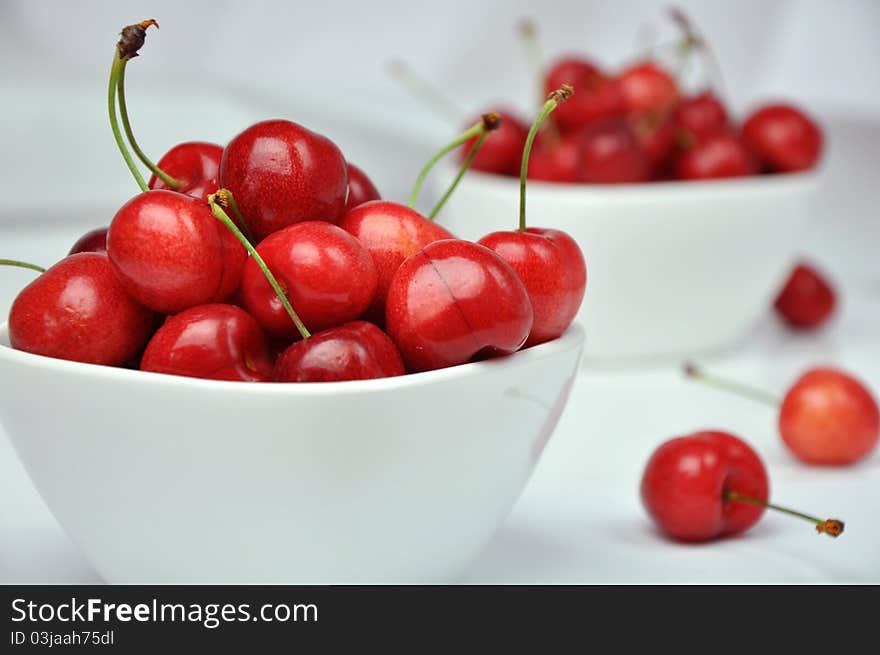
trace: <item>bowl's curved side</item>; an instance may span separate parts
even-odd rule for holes
[[[234,583],[423,582],[451,580],[487,541],[517,499],[565,404],[581,352],[583,331],[574,325],[559,346],[477,369],[474,375],[438,376],[390,388],[363,386],[363,393],[264,392],[230,393],[228,385],[164,383],[166,379],[89,375],[95,367],[33,365],[37,357],[5,357],[0,418],[28,472],[54,514],[105,580],[116,583]]]

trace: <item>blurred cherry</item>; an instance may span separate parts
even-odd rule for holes
[[[823,136],[820,128],[815,121],[798,108],[787,104],[774,104],[762,107],[752,113],[744,123],[743,132],[746,142],[766,169],[773,172],[790,172],[806,170],[814,167],[819,159],[823,146]]]
[[[813,267],[805,263],[798,263],[775,300],[774,307],[778,315],[792,328],[808,330],[816,328],[824,324],[834,312],[836,305],[836,294],[834,288],[827,278]]]

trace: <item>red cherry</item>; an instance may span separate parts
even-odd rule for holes
[[[515,175],[519,173],[520,156],[524,145],[528,129],[515,114],[509,111],[494,112],[501,116],[501,122],[497,129],[489,133],[470,166],[475,170],[506,175]],[[459,151],[459,160],[464,160],[476,141],[478,137],[473,137],[462,145]],[[468,123],[469,126],[479,121],[475,120]]]
[[[673,155],[675,148],[675,126],[671,116],[658,116],[654,114],[647,114],[639,116],[630,116],[631,129],[637,140],[647,160],[650,169],[656,173],[665,170]]]
[[[399,352],[389,337],[374,324],[363,321],[354,321],[314,334],[308,338],[295,342],[280,355],[275,367],[275,380],[281,382],[325,382],[372,379],[402,375],[406,372]]]
[[[288,120],[268,120],[249,127],[230,141],[223,153],[220,166],[220,185],[233,192],[241,211],[254,235],[259,240],[278,230],[298,222],[316,220],[339,222],[345,208],[348,183],[346,162],[338,147],[327,138]]]
[[[562,135],[555,139],[545,133],[541,133],[541,138],[536,139],[530,155],[527,175],[527,179],[563,183],[575,183],[580,181],[580,169],[581,147],[580,140],[577,133],[570,133]]]
[[[576,242],[567,234],[561,231],[526,227],[526,169],[531,163],[532,147],[543,122],[559,107],[572,97],[573,87],[565,85],[550,93],[531,126],[522,156],[520,188],[519,230],[495,232],[482,238],[478,243],[492,250],[511,266],[525,287],[533,310],[533,324],[524,346],[531,346],[559,337],[569,327],[581,304],[586,282],[586,269],[582,253]]]
[[[743,126],[743,134],[748,145],[766,168],[774,172],[790,172],[810,169],[816,164],[821,154],[823,145],[823,137],[819,126],[801,110],[790,105],[778,104],[762,107],[751,114]]]
[[[348,212],[339,223],[340,227],[355,237],[371,255],[377,272],[377,289],[372,303],[367,313],[370,319],[378,323],[385,323],[385,303],[392,278],[404,260],[434,241],[455,238],[446,228],[425,218],[413,209],[398,203],[387,201],[372,201],[363,204]]]
[[[650,164],[644,152],[624,119],[615,118],[595,122],[579,133],[581,155],[580,164],[580,178],[583,182],[605,184],[642,182],[649,180]]]
[[[853,377],[839,370],[820,368],[807,371],[787,393],[781,405],[779,416],[779,428],[783,441],[796,456],[807,463],[823,465],[847,465],[863,459],[876,448],[880,434],[880,414],[877,403],[868,389]]]
[[[153,329],[154,314],[129,297],[117,279],[105,253],[84,252],[68,256],[57,263],[25,287],[14,300],[9,315],[9,338],[13,348],[44,356],[102,365],[121,366],[136,356],[147,342]]]
[[[361,169],[349,162],[347,165],[348,187],[348,196],[345,208],[346,212],[363,203],[381,198],[380,194],[373,183]]]
[[[661,530],[674,539],[691,542],[709,540],[742,532],[754,525],[763,514],[763,507],[740,502],[731,502],[726,495],[732,491],[766,503],[769,492],[769,483],[765,468],[759,456],[745,442],[731,434],[717,431],[706,431],[672,439],[662,444],[648,460],[641,482],[641,499],[648,513]]]
[[[676,162],[676,174],[679,179],[692,180],[725,178],[747,176],[758,172],[751,154],[740,138],[728,132],[719,132],[705,138],[681,154]]]
[[[665,115],[674,109],[679,97],[678,89],[674,78],[654,62],[648,61],[630,67],[618,76],[617,81],[622,97],[622,103],[624,111],[629,114],[655,113],[659,115]]]
[[[157,165],[159,169],[180,183],[179,189],[172,189],[160,178],[153,174],[149,181],[149,188],[154,189],[170,189],[203,200],[219,189],[219,168],[224,148],[217,144],[202,142],[185,142],[175,146],[160,159]]]
[[[107,245],[107,236],[108,228],[103,227],[92,230],[86,233],[77,240],[71,248],[68,254],[70,255],[82,252],[91,252],[106,253]]]
[[[377,271],[370,254],[356,238],[337,226],[323,221],[307,221],[290,226],[272,234],[261,242],[256,249],[276,278],[304,324],[312,331],[320,331],[343,324],[361,316],[373,300],[377,285]],[[246,263],[242,280],[242,289],[247,310],[272,337],[293,339],[299,334],[277,295],[252,256]]]
[[[548,70],[545,80],[545,93],[549,93],[565,84],[573,86],[576,91],[572,98],[555,110],[554,119],[561,129],[565,131],[576,130],[596,120],[620,114],[623,110],[623,98],[618,85],[615,80],[607,78],[595,65],[578,57],[566,57],[559,60]]]
[[[804,263],[800,263],[795,267],[786,283],[775,300],[774,306],[778,314],[792,327],[800,329],[812,329],[820,326],[833,314],[836,304],[836,295],[833,287],[829,281],[814,268]]]
[[[727,112],[722,102],[710,91],[705,91],[697,95],[687,97],[682,100],[676,109],[673,118],[675,129],[680,139],[694,142],[698,142],[718,132],[725,131],[728,127],[728,119]]]
[[[163,314],[174,314],[193,306],[227,299],[238,287],[247,253],[232,234],[214,218],[207,204],[184,194],[163,190],[141,193],[128,202],[117,212],[110,225],[107,241],[108,255],[115,271],[126,291],[143,305]]]
[[[692,364],[686,364],[685,375],[708,384],[766,404],[779,409],[779,429],[783,441],[796,456],[809,464],[844,465],[853,463],[867,456],[876,446],[880,437],[880,414],[876,401],[868,389],[853,377],[839,370],[822,368],[808,370],[789,390],[782,401],[770,393],[720,377],[708,374]]]
[[[387,297],[386,322],[389,335],[398,346],[408,371],[423,371],[461,364],[472,360],[512,353],[523,345],[530,332],[533,320],[533,311],[525,287],[509,264],[488,248],[468,241],[453,239],[433,242],[401,264],[391,281]]]
[[[554,339],[562,335],[572,322],[580,307],[584,295],[586,282],[586,269],[582,253],[578,245],[567,233],[558,230],[529,227],[524,233],[517,230],[492,233],[477,241],[498,254],[514,269],[526,288],[534,313],[533,325],[524,348]]]
[[[225,304],[207,304],[193,307],[167,319],[150,340],[141,360],[141,370],[161,373],[218,380],[257,381],[271,381],[274,363],[264,334],[255,319],[238,307]]]

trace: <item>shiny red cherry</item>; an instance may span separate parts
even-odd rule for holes
[[[13,348],[40,355],[81,362],[114,366],[121,366],[139,354],[151,335],[154,324],[154,314],[129,296],[117,279],[105,253],[83,252],[66,257],[48,269],[19,292],[11,307],[8,322],[10,342]]]
[[[391,339],[374,324],[363,321],[354,321],[316,333],[291,345],[279,356],[275,369],[275,380],[281,382],[321,382],[361,380],[396,376],[405,374],[404,366],[399,352]]]
[[[717,96],[710,91],[705,91],[695,95],[683,98],[675,110],[673,117],[674,128],[679,140],[691,144],[697,143],[713,134],[728,130],[728,115],[724,105]]]
[[[549,93],[565,84],[573,86],[576,92],[568,101],[558,107],[554,113],[554,120],[563,131],[574,131],[596,120],[623,113],[623,98],[616,81],[605,76],[594,64],[579,57],[565,57],[552,64],[545,77],[545,93]]]
[[[580,307],[586,283],[586,269],[583,256],[577,243],[563,231],[527,227],[526,214],[526,177],[521,171],[519,230],[490,233],[477,242],[496,253],[513,268],[526,289],[533,312],[533,324],[524,346],[532,346],[561,336],[569,326]],[[544,120],[572,97],[572,88],[566,85],[551,93],[532,125],[530,134],[537,134]],[[531,165],[533,139],[523,151],[522,161]]]
[[[746,142],[764,167],[771,172],[790,172],[806,170],[814,167],[821,156],[823,145],[822,131],[815,121],[798,108],[785,104],[775,104],[762,107],[751,114],[744,123],[743,134]]]
[[[160,159],[157,165],[159,169],[176,180],[180,185],[177,191],[204,201],[219,189],[219,168],[224,148],[217,144],[202,142],[185,142],[175,146]],[[154,189],[171,189],[162,179],[153,174],[149,181],[149,188]]]
[[[765,404],[778,409],[779,431],[784,443],[796,456],[807,463],[825,465],[847,465],[863,459],[876,448],[880,434],[880,412],[876,401],[870,391],[858,380],[842,371],[830,368],[818,368],[807,371],[788,391],[782,401],[770,393],[708,373],[691,364],[686,364],[685,374],[702,382]]]
[[[817,368],[807,372],[791,387],[783,400],[779,415],[779,429],[783,441],[796,456],[807,463],[823,465],[848,465],[865,458],[876,448],[880,434],[880,414],[877,403],[870,391],[858,380],[844,372],[828,368]]]
[[[623,110],[629,114],[635,114],[654,113],[661,116],[665,115],[673,110],[679,98],[678,88],[674,78],[654,62],[648,61],[634,65],[622,72],[617,79],[617,84],[621,93]]]
[[[193,307],[167,319],[150,340],[141,359],[140,370],[176,375],[209,379],[259,382],[271,380],[274,363],[264,334],[255,319],[238,307],[226,304],[214,303]]]
[[[89,231],[79,238],[72,246],[68,254],[70,255],[82,252],[93,252],[106,253],[108,227],[101,227]]]
[[[790,276],[775,300],[774,307],[777,313],[789,326],[799,329],[811,329],[819,327],[827,321],[833,313],[836,305],[836,293],[831,283],[813,267],[805,263],[800,263],[795,266]]]
[[[676,177],[685,180],[699,180],[747,176],[757,174],[757,167],[749,150],[738,136],[729,132],[718,132],[702,139],[692,147],[681,153],[675,164]]]
[[[374,200],[379,200],[381,196],[374,184],[362,170],[349,162],[347,164],[348,186],[348,195],[345,210],[346,212],[363,203]]]
[[[392,279],[387,297],[386,322],[388,332],[400,351],[408,371],[425,371],[461,364],[472,360],[513,353],[525,343],[533,324],[533,312],[526,289],[511,266],[489,248],[467,241],[452,239],[433,242],[403,262]]]
[[[501,125],[489,133],[472,162],[471,169],[505,175],[518,175],[520,158],[528,130],[516,114],[510,111],[494,111],[501,116]],[[478,138],[474,137],[463,144],[458,153],[461,160],[465,158]],[[475,124],[479,119],[468,122],[469,126]]]
[[[107,252],[114,269],[127,293],[143,305],[163,314],[174,314],[193,306],[223,300],[231,296],[238,286],[247,254],[245,250],[230,232],[214,218],[207,203],[177,192],[157,190],[143,193],[135,197],[120,208],[111,222],[107,239]]]
[[[583,255],[577,243],[566,233],[559,230],[529,227],[524,233],[517,230],[492,233],[477,241],[498,254],[515,270],[527,290],[534,314],[533,325],[524,348],[554,339],[562,335],[572,322],[580,307],[584,295],[586,283],[586,268]]]
[[[650,162],[625,120],[620,118],[615,118],[595,122],[580,132],[578,136],[580,144],[580,180],[589,183],[610,184],[643,182],[650,178]]]
[[[377,271],[370,254],[355,237],[337,226],[323,221],[307,221],[290,226],[272,234],[261,242],[256,249],[278,281],[296,312],[309,330],[314,332],[337,326],[360,317],[373,301],[377,286]],[[294,339],[299,333],[255,260],[252,256],[246,263],[241,285],[247,310],[273,338]]]
[[[650,457],[643,472],[640,490],[642,502],[650,517],[663,532],[674,539],[691,542],[704,541],[739,533],[751,528],[762,516],[764,507],[741,502],[732,502],[728,495],[732,491],[766,503],[769,493],[769,483],[766,470],[759,456],[748,444],[732,434],[715,431],[706,431],[672,439],[662,444]]]
[[[331,140],[288,120],[267,120],[251,126],[232,139],[224,151],[220,166],[220,185],[231,190],[242,213],[257,240],[285,227],[303,221],[320,220],[337,223],[344,212],[348,185],[346,161],[339,149]]]
[[[403,261],[434,241],[455,238],[446,228],[424,217],[414,210],[404,205],[389,201],[373,201],[363,204],[348,212],[339,223],[340,227],[355,237],[370,254],[377,270],[377,291],[366,315],[374,322],[384,325],[385,315],[385,303],[392,278]]]

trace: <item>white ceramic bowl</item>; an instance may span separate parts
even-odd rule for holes
[[[527,219],[530,226],[562,229],[576,238],[584,253],[588,274],[585,298],[578,317],[586,332],[585,359],[677,357],[730,346],[745,336],[758,318],[768,312],[798,253],[799,229],[808,218],[820,179],[819,172],[699,182],[666,182],[626,185],[567,185],[529,181],[527,189]],[[492,231],[515,229],[518,222],[519,180],[471,171],[464,177],[437,220],[459,237],[477,239]],[[450,162],[433,179],[432,192],[445,189],[456,171]]]
[[[0,330],[0,421],[48,507],[102,577],[110,583],[301,583],[438,582],[453,580],[496,530],[520,494],[566,404],[583,346],[583,330],[575,324],[559,339],[498,359],[389,379],[339,383],[263,384],[211,381],[82,364],[33,355],[10,349],[5,324]]]

